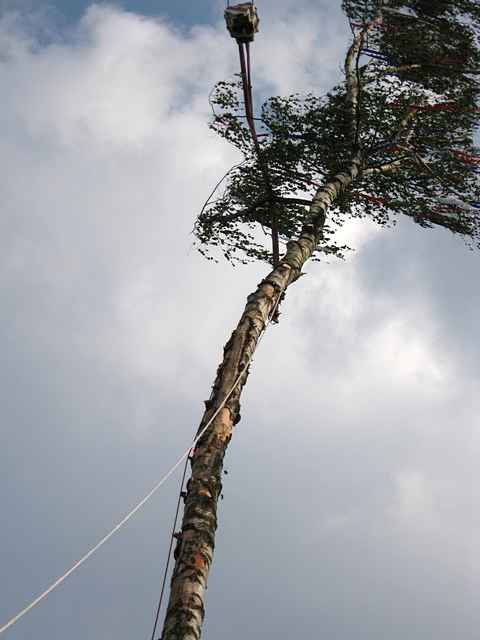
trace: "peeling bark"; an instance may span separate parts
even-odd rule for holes
[[[201,431],[227,395],[240,375],[240,380],[233,392],[210,426],[197,443],[191,459],[192,472],[188,484],[181,532],[176,552],[176,562],[172,576],[170,596],[161,640],[199,640],[204,616],[204,601],[208,575],[213,559],[217,518],[217,504],[222,488],[221,478],[224,456],[232,435],[234,426],[240,421],[240,397],[249,373],[249,363],[269,317],[288,286],[300,276],[302,267],[311,256],[321,238],[327,210],[345,189],[349,188],[361,172],[360,157],[356,157],[348,172],[339,174],[317,192],[311,203],[309,215],[299,238],[288,243],[286,253],[278,266],[264,279],[247,299],[247,304],[238,324],[224,348],[224,357],[218,369],[210,398],[205,402],[206,409],[197,433]]]

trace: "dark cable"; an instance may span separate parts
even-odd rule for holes
[[[186,457],[185,464],[181,481],[180,490],[170,538],[170,541],[165,569],[163,576],[161,589],[153,628],[151,638],[151,640],[154,640],[162,604],[171,557],[175,532],[182,498],[182,494],[188,465],[189,457]]]
[[[235,170],[245,164],[247,160],[242,161],[242,162],[232,166],[218,182],[208,197],[201,210],[197,217],[191,232],[189,233],[194,233],[201,218],[208,206],[212,203],[212,199],[217,190],[225,179]],[[224,198],[220,198],[221,201]]]
[[[269,173],[268,167],[264,159],[256,131],[253,113],[253,100],[251,78],[251,67],[249,42],[245,43],[238,41],[242,82],[247,120],[258,161],[263,178],[265,186],[271,200],[270,205],[272,224],[272,248],[273,266],[276,267],[279,261],[279,247],[277,218],[273,203],[275,199]]]

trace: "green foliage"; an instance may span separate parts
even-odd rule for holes
[[[356,43],[364,31],[363,47],[378,52],[377,57],[370,60],[354,50],[352,75],[322,98],[312,94],[270,98],[262,105],[259,122],[259,154],[243,115],[240,81],[218,83],[211,99],[215,113],[211,128],[241,151],[245,160],[227,176],[222,195],[207,203],[197,221],[195,230],[201,252],[209,256],[208,247],[218,247],[229,261],[271,260],[271,252],[259,229],[269,235],[275,217],[280,238],[285,241],[299,235],[308,215],[308,204],[319,190],[336,174],[349,167],[355,155],[360,154],[362,165],[361,176],[329,211],[328,224],[316,254],[342,255],[346,247],[336,247],[330,236],[350,217],[369,217],[381,225],[393,224],[397,215],[408,215],[423,227],[440,225],[462,235],[471,244],[478,244],[479,228],[478,209],[474,205],[480,201],[479,177],[475,170],[480,170],[480,150],[474,146],[474,133],[480,122],[478,71],[480,67],[480,6],[469,0],[413,0],[378,3],[372,0],[344,0],[342,5],[347,16],[355,25]],[[352,81],[358,89],[358,109],[352,113]],[[270,182],[267,186],[262,168],[267,167]],[[352,137],[352,123],[357,135]]]

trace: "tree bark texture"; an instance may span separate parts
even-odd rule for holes
[[[321,238],[327,209],[355,179],[359,175],[361,160],[357,157],[348,171],[337,175],[321,189],[316,194],[312,201],[308,218],[298,239],[288,242],[286,253],[278,266],[260,283],[255,291],[248,297],[246,306],[238,324],[224,348],[224,357],[218,369],[210,398],[205,402],[206,408],[197,434],[201,431],[229,392],[239,376],[240,380],[233,392],[210,426],[197,443],[191,458],[191,476],[188,482],[181,531],[175,552],[175,566],[172,574],[170,596],[161,640],[199,640],[204,616],[204,601],[208,575],[213,559],[217,518],[217,504],[222,488],[221,478],[225,453],[231,438],[234,426],[240,421],[240,396],[249,374],[249,362],[270,315],[287,287],[300,276],[303,265],[311,256]]]

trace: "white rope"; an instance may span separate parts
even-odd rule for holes
[[[246,369],[250,363],[253,356],[253,351],[248,357],[246,366],[237,378],[221,403],[202,430],[197,435],[190,446],[170,469],[143,499],[112,529],[96,544],[69,569],[28,605],[8,621],[4,626],[0,627],[0,635],[5,632],[40,603],[82,565],[141,509],[176,470],[189,454],[220,412],[231,395],[237,386]],[[257,341],[258,345],[271,321],[278,305],[285,286],[282,286],[281,290],[277,299]]]

